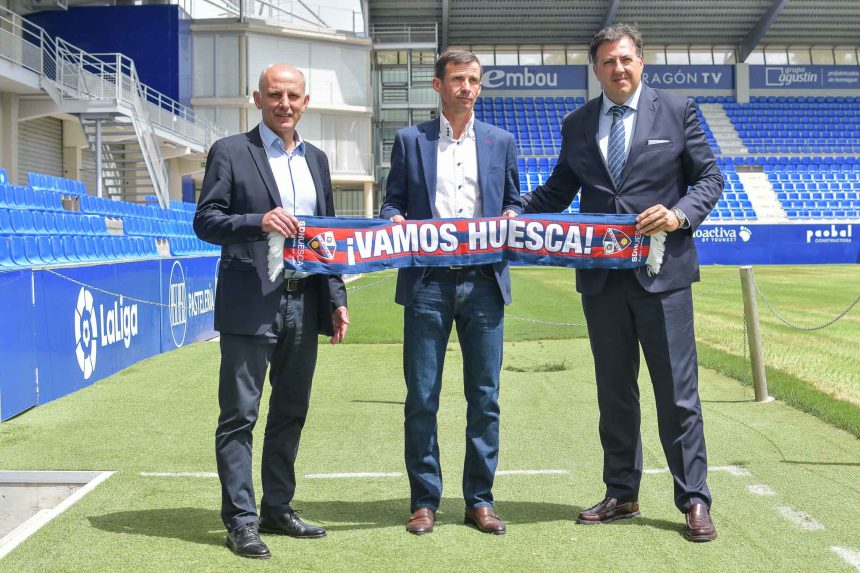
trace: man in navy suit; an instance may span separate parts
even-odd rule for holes
[[[395,301],[404,306],[404,372],[407,389],[405,408],[405,458],[411,491],[411,515],[406,530],[417,535],[431,532],[443,490],[437,438],[437,414],[447,342],[455,322],[463,356],[464,383],[467,406],[466,449],[462,486],[466,507],[465,521],[486,533],[505,534],[505,526],[495,513],[492,489],[499,452],[499,379],[502,357],[504,306],[511,301],[510,277],[506,263],[443,268],[408,268],[399,270]],[[521,211],[515,147],[511,134],[475,119],[473,108],[481,89],[481,65],[473,53],[454,49],[441,55],[436,63],[433,85],[441,100],[442,117],[397,132],[391,156],[391,166],[380,216],[401,224],[405,219],[462,218],[514,216]]]
[[[590,58],[604,93],[566,117],[562,127],[563,142],[556,167],[547,182],[523,198],[526,213],[556,212],[567,208],[579,191],[581,213],[637,214],[637,229],[647,236],[664,230],[667,234],[662,270],[653,278],[644,270],[578,270],[576,274],[594,358],[600,415],[599,432],[604,454],[605,499],[578,515],[578,523],[604,523],[639,515],[638,494],[642,471],[638,377],[641,343],[654,390],[660,438],[674,481],[675,504],[686,516],[686,536],[692,541],[710,541],[717,535],[710,517],[711,495],[706,483],[707,461],[698,388],[691,285],[700,278],[693,233],[715,205],[723,189],[723,179],[697,117],[693,100],[651,88],[641,83],[643,63],[641,35],[635,25],[617,24],[597,32],[590,45]]]
[[[271,556],[258,531],[304,538],[325,537],[325,529],[301,522],[290,505],[296,486],[294,466],[301,433],[307,415],[312,379],[316,362],[318,333],[329,335],[333,344],[343,341],[349,321],[343,279],[290,271],[271,282],[267,272],[267,234],[276,232],[290,238],[298,232],[297,215],[335,216],[328,160],[323,152],[301,138],[295,128],[309,102],[303,74],[293,66],[275,65],[264,70],[253,100],[262,113],[262,122],[250,132],[218,140],[210,150],[193,228],[201,239],[222,246],[215,304],[215,329],[220,332],[221,361],[219,383],[220,416],[216,433],[216,459],[222,491],[222,519],[227,529],[227,546],[238,555],[251,558],[267,558]],[[263,494],[259,521],[252,482],[252,431],[257,419],[267,366],[272,387],[264,438],[261,471]]]

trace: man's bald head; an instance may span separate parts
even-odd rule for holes
[[[258,91],[263,92],[266,84],[271,83],[273,77],[281,77],[284,73],[297,78],[301,81],[302,93],[304,94],[306,87],[304,74],[297,68],[288,64],[271,64],[264,69],[261,74],[258,81]]]

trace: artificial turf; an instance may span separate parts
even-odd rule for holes
[[[705,544],[692,544],[683,539],[683,517],[672,503],[672,480],[668,473],[645,473],[640,494],[642,517],[606,526],[583,526],[573,523],[577,511],[598,501],[603,493],[593,370],[584,328],[508,319],[501,393],[501,470],[561,470],[567,473],[542,475],[498,475],[494,489],[498,510],[510,531],[500,538],[483,534],[462,524],[461,480],[465,417],[459,349],[451,337],[438,422],[445,488],[438,524],[433,534],[417,538],[405,532],[409,493],[402,460],[402,403],[405,392],[401,374],[400,311],[391,301],[394,281],[372,276],[355,283],[351,301],[353,323],[347,345],[321,347],[310,412],[298,461],[299,485],[294,505],[308,521],[327,526],[329,537],[317,541],[265,536],[275,556],[265,563],[240,559],[223,547],[224,534],[218,513],[220,494],[217,479],[206,477],[148,477],[141,472],[214,472],[218,345],[204,342],[147,360],[114,376],[0,425],[0,467],[13,470],[116,470],[116,474],[0,561],[0,571],[452,571],[850,571],[854,568],[830,548],[860,551],[860,443],[855,436],[780,402],[754,404],[750,388],[717,371],[701,368],[700,379],[718,540]],[[541,270],[516,270],[515,301],[508,314],[571,325],[582,322],[569,271],[557,271],[544,281]],[[665,468],[647,370],[640,376],[644,467],[653,470]],[[311,479],[305,475],[346,472],[401,472],[399,477]],[[696,303],[699,314],[708,307],[701,296]],[[751,485],[768,492],[774,495],[751,494]]]

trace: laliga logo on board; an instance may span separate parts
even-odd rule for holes
[[[90,291],[83,286],[78,294],[75,312],[75,337],[76,345],[75,352],[78,364],[84,375],[84,379],[89,379],[94,372],[98,346],[105,347],[122,342],[127,350],[130,346],[131,339],[138,334],[138,304],[125,305],[123,296],[114,302],[112,310],[109,306],[106,312],[104,305],[99,305],[99,313],[95,313],[94,299]]]
[[[335,255],[336,247],[336,241],[333,232],[327,231],[314,236],[308,243],[308,247],[321,258],[325,260],[333,260]]]
[[[75,313],[75,352],[78,364],[83,373],[85,380],[90,378],[94,371],[97,353],[97,338],[98,334],[92,294],[83,286],[78,295]]]
[[[603,239],[603,244],[604,254],[611,255],[622,252],[626,247],[630,245],[631,241],[629,237],[619,229],[612,228],[608,228]]]
[[[179,261],[175,261],[171,269],[169,285],[169,318],[171,330],[171,334],[174,344],[178,347],[183,346],[187,330],[187,315],[186,294],[187,290],[184,271],[182,266]]]

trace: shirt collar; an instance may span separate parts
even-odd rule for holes
[[[641,81],[635,92],[622,104],[635,111],[638,111],[638,106],[642,88],[642,84]],[[602,98],[602,114],[608,114],[611,107],[617,105],[603,93]]]
[[[456,141],[453,136],[453,129],[450,123],[443,113],[440,113],[440,139],[453,142]],[[475,129],[474,131],[475,116],[473,112],[461,136],[460,140],[469,139],[475,139]]]
[[[282,139],[268,127],[262,120],[259,125],[260,135],[266,149],[274,148],[277,152],[292,154],[300,156],[304,156],[305,152],[305,147],[304,142],[298,131],[294,131],[294,141],[296,144],[291,152],[286,152],[284,148]]]

